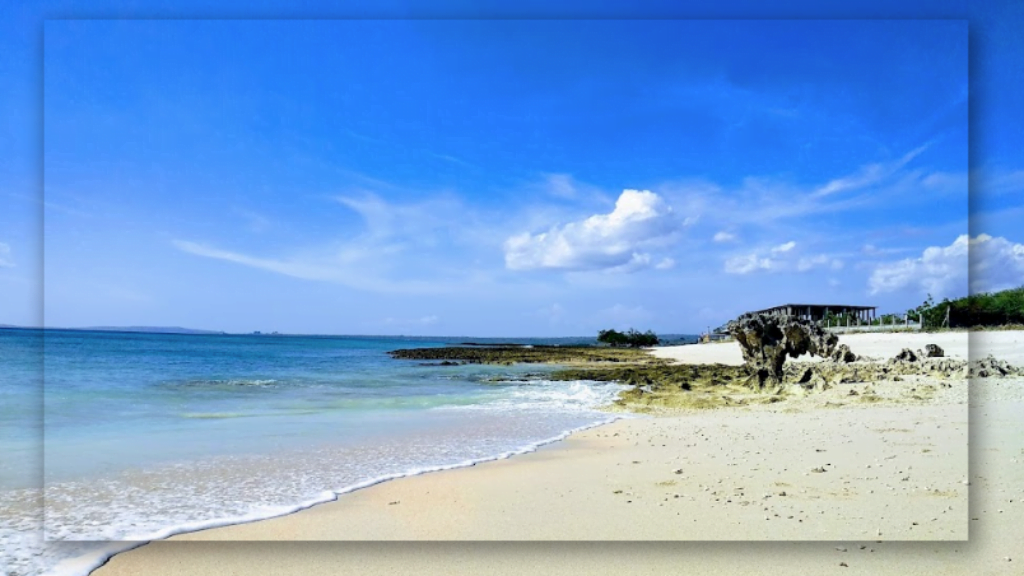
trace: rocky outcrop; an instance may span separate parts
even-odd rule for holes
[[[830,359],[835,362],[849,363],[858,361],[860,357],[851,351],[849,347],[845,344],[840,344],[830,356]]]
[[[983,359],[972,361],[969,366],[969,377],[976,378],[985,378],[1013,376],[1020,376],[1024,375],[1024,368],[1017,367],[1012,365],[1007,362],[999,360],[990,355]]]
[[[944,351],[942,348],[935,344],[929,344],[925,346],[925,356],[931,358],[940,358],[945,356]]]
[[[912,350],[908,348],[903,348],[894,358],[894,360],[908,362],[916,362],[918,359],[918,353],[916,353]]]
[[[904,352],[884,362],[822,362],[809,365],[804,363],[794,363],[786,366],[784,380],[802,385],[807,388],[819,389],[826,385],[845,384],[867,382],[900,381],[906,376],[922,376],[942,380],[965,381],[969,378],[995,378],[1024,376],[1024,369],[992,357],[971,361],[945,357],[928,358],[911,351],[909,355]]]
[[[728,330],[740,346],[749,376],[747,386],[758,390],[775,389],[782,385],[784,374],[784,364],[787,357],[794,358],[807,354],[828,358],[837,349],[838,337],[815,323],[789,316],[754,315],[729,323]]]

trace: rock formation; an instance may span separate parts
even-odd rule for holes
[[[750,376],[747,381],[747,385],[757,390],[774,389],[782,385],[786,357],[796,358],[804,354],[809,354],[828,358],[837,349],[838,337],[812,322],[790,316],[778,316],[757,314],[730,323],[728,327],[730,333],[739,344]]]
[[[909,362],[917,362],[919,355],[909,348],[903,348],[894,358],[894,360]]]
[[[845,344],[840,344],[830,356],[831,361],[848,363],[860,360],[860,357],[851,351],[849,347]]]
[[[1013,376],[1017,376],[1024,375],[1024,368],[1014,366],[1005,361],[999,360],[990,355],[985,358],[976,360],[970,363],[968,375],[973,378],[983,378]]]

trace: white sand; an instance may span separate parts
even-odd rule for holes
[[[928,344],[938,344],[948,356],[963,359],[983,357],[990,354],[1016,365],[1024,365],[1024,331],[987,331],[973,333],[957,332],[916,333],[911,332],[891,333],[864,333],[840,335],[839,343],[848,345],[856,354],[883,359],[892,357],[903,348],[922,349]],[[653,348],[651,352],[655,356],[689,364],[718,363],[739,365],[743,363],[741,351],[735,342],[717,342],[709,344],[699,344]],[[817,361],[812,358],[802,357],[800,361]]]
[[[725,574],[830,573],[836,570],[872,574],[1024,574],[1024,538],[1024,379],[978,380],[971,385],[972,447],[970,476],[967,467],[967,384],[944,388],[929,403],[815,408],[815,397],[785,404],[624,421],[575,435],[567,441],[522,457],[385,483],[287,517],[180,536],[117,556],[97,574],[481,574],[680,574]],[[902,348],[937,343],[953,356],[966,357],[966,333],[853,335],[842,338],[855,352],[887,358]],[[849,544],[773,542],[434,543],[394,542],[226,542],[222,540],[489,540],[493,539],[724,540],[855,540]],[[990,332],[971,336],[973,356],[990,352],[1020,364],[1021,332]],[[728,344],[707,344],[665,349],[685,361],[728,361]],[[964,479],[971,483],[969,517]],[[948,542],[891,542],[929,539],[960,540]]]

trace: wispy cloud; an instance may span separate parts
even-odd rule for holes
[[[172,240],[173,245],[181,251],[195,255],[229,262],[300,279],[335,283],[358,289],[390,293],[423,294],[449,292],[452,288],[452,284],[445,282],[424,281],[412,279],[406,280],[390,280],[373,274],[374,270],[370,267],[364,266],[363,258],[351,251],[344,251],[332,256],[295,256],[283,258],[270,258],[249,255],[186,240]]]
[[[822,254],[800,255],[795,241],[789,241],[782,244],[766,248],[760,248],[748,253],[736,255],[726,259],[724,265],[725,273],[743,275],[761,271],[768,272],[794,271],[799,272],[805,272],[820,267],[828,267],[834,270],[841,269],[844,265],[843,261],[834,255]]]
[[[821,197],[843,192],[856,191],[879,183],[895,174],[928,148],[931,143],[927,143],[909,152],[897,160],[889,163],[873,163],[862,166],[856,173],[833,180],[815,190],[813,197]]]
[[[403,203],[389,202],[373,192],[364,192],[358,195],[336,196],[334,200],[357,213],[363,220],[365,227],[360,236],[364,239],[373,241],[398,240],[401,245],[433,246],[442,240],[440,236],[449,237],[473,230],[475,214],[454,195],[445,193],[427,196],[415,202]]]
[[[715,242],[735,240],[733,229],[740,226],[761,229],[782,226],[784,222],[820,215],[870,209],[892,203],[896,198],[907,202],[920,201],[932,195],[961,194],[966,202],[967,192],[967,172],[933,171],[911,168],[911,163],[930,147],[926,143],[891,162],[876,162],[865,164],[849,173],[818,184],[798,183],[789,178],[770,176],[746,176],[738,185],[730,186],[706,180],[687,180],[679,182],[669,182],[651,188],[673,205],[717,227]]]
[[[546,191],[553,196],[565,199],[576,199],[579,195],[578,186],[570,175],[566,174],[549,174],[545,176]]]

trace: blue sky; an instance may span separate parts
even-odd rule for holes
[[[237,331],[405,334],[540,335],[587,334],[608,326],[695,333],[749,309],[790,301],[867,303],[888,311],[914,306],[928,293],[955,296],[967,291],[967,246],[979,265],[970,286],[982,290],[1023,283],[1024,251],[1018,227],[1024,183],[1011,95],[1021,93],[1019,54],[1003,13],[969,40],[990,48],[991,59],[968,62],[968,21],[49,21],[45,37],[46,325],[180,325]],[[30,180],[15,166],[0,176],[16,210],[0,216],[0,284],[27,295],[33,285]],[[0,322],[33,324],[28,308],[2,303]],[[968,218],[968,181],[975,189]],[[968,151],[968,110],[974,132]]]

